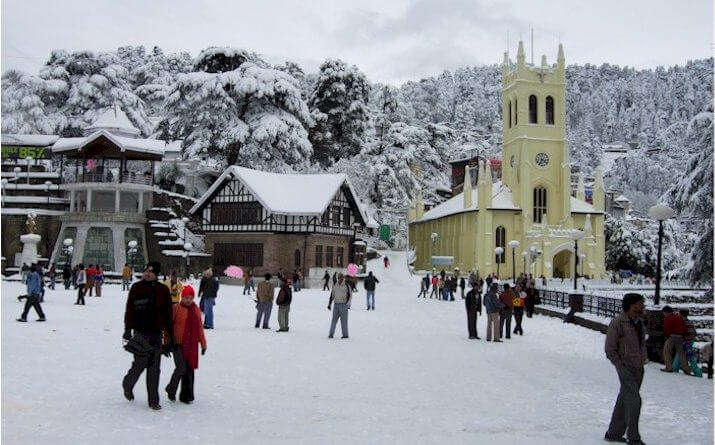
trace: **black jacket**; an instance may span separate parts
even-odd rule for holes
[[[133,329],[141,332],[159,334],[163,331],[167,334],[173,343],[173,325],[172,302],[169,290],[165,285],[157,281],[148,281],[142,280],[131,286],[128,296],[124,319],[125,331]]]
[[[459,281],[459,287],[464,288],[465,288],[465,278],[463,277],[461,277]]]
[[[466,294],[465,302],[465,306],[467,310],[472,311],[477,311],[481,314],[481,296],[474,287]]]
[[[71,271],[69,267],[67,266],[65,266],[62,271],[62,276],[65,280],[70,278],[71,276]]]
[[[366,290],[373,291],[375,290],[376,284],[380,281],[373,275],[369,275],[365,278],[364,285]]]
[[[216,298],[219,285],[218,280],[213,277],[205,277],[201,279],[199,290],[199,296],[205,298]]]
[[[286,306],[291,304],[292,300],[292,290],[290,286],[283,284],[280,289],[275,303],[279,306]]]

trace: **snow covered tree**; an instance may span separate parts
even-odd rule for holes
[[[46,86],[44,81],[38,77],[16,70],[9,70],[2,75],[2,108],[3,112],[2,131],[6,133],[35,134],[53,134],[66,125],[66,118],[61,114],[47,115],[45,105],[41,96],[45,94]]]
[[[166,104],[167,112],[160,126],[164,129],[160,137],[166,139],[183,139],[182,148],[184,158],[196,158],[206,153],[219,168],[234,164],[277,171],[290,170],[290,165],[297,164],[312,154],[312,148],[308,140],[306,128],[312,123],[309,111],[301,96],[297,80],[284,72],[247,61],[227,72],[197,72],[179,75],[168,96]],[[243,58],[248,59],[247,52],[240,50],[226,51],[226,55],[221,56],[212,48],[202,53],[197,60],[197,67],[207,67],[212,70],[218,67],[230,68],[235,66],[235,62]]]
[[[713,257],[713,114],[711,107],[708,111],[700,113],[691,120],[686,137],[686,144],[693,146],[697,150],[690,160],[686,169],[687,174],[680,179],[670,191],[668,195],[675,209],[683,215],[689,215],[701,220],[701,227],[686,270],[688,278],[695,282],[707,282],[712,281]]]
[[[314,159],[323,165],[330,165],[343,156],[353,156],[359,153],[365,142],[366,134],[370,127],[370,112],[368,105],[370,86],[365,77],[356,66],[349,66],[341,60],[328,59],[321,66],[317,81],[309,100],[309,106],[316,125],[310,130],[310,140],[313,145]]]

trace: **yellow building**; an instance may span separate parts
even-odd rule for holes
[[[586,203],[583,179],[581,175],[575,197],[571,195],[571,172],[565,127],[565,62],[563,48],[559,44],[557,64],[549,66],[544,55],[539,66],[526,63],[523,43],[519,42],[516,65],[510,61],[508,53],[504,53],[502,103],[503,137],[502,175],[501,180],[493,180],[489,162],[479,161],[478,165],[465,167],[462,191],[437,207],[425,212],[419,196],[409,212],[409,244],[416,253],[415,267],[419,270],[432,270],[432,257],[453,257],[453,266],[463,271],[476,270],[482,276],[499,270],[500,278],[512,277],[512,256],[517,274],[525,270],[537,276],[554,277],[572,277],[574,269],[574,244],[578,245],[578,274],[602,278],[605,274],[604,217],[604,193],[601,169],[596,170],[592,204]],[[500,256],[494,251],[498,247],[505,249]]]

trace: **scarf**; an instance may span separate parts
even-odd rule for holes
[[[185,323],[182,341],[182,354],[188,366],[192,369],[198,369],[198,353],[199,331],[201,327],[201,319],[196,305],[193,302],[190,306],[186,307],[188,311],[187,317]]]

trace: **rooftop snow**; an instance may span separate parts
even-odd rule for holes
[[[218,178],[190,211],[191,214],[200,209],[203,205],[229,175],[239,179],[259,201],[264,208],[273,214],[296,215],[321,215],[330,203],[335,195],[343,184],[347,184],[350,189],[354,199],[358,199],[345,174],[284,174],[267,172],[235,166],[231,166]],[[358,202],[358,207],[364,222],[368,218]]]
[[[49,146],[55,143],[60,137],[56,135],[39,135],[17,134],[1,134],[1,145],[12,145],[35,146]]]
[[[630,200],[622,194],[615,198],[616,203],[617,202],[630,202]]]
[[[159,155],[163,155],[165,150],[169,147],[173,149],[176,143],[175,141],[170,142],[154,139],[139,139],[114,135],[105,130],[99,130],[86,137],[74,138],[60,138],[52,147],[52,152],[62,152],[81,149],[89,143],[101,136],[105,136],[118,146],[123,151],[129,151]]]
[[[571,213],[583,213],[598,214],[602,214],[603,212],[597,210],[590,204],[584,201],[582,201],[572,196],[570,199]]]
[[[135,136],[139,136],[140,132],[131,122],[125,113],[116,104],[115,106],[106,110],[99,115],[92,126],[87,129],[90,134],[103,129],[110,131],[114,130],[118,132]]]
[[[478,210],[478,187],[472,187],[472,206],[468,208],[463,208],[463,192],[458,194],[437,206],[424,213],[423,217],[417,221],[422,222],[460,213]],[[489,209],[502,210],[514,210],[518,211],[522,210],[513,204],[512,194],[509,188],[504,185],[500,180],[492,184],[492,205]]]

